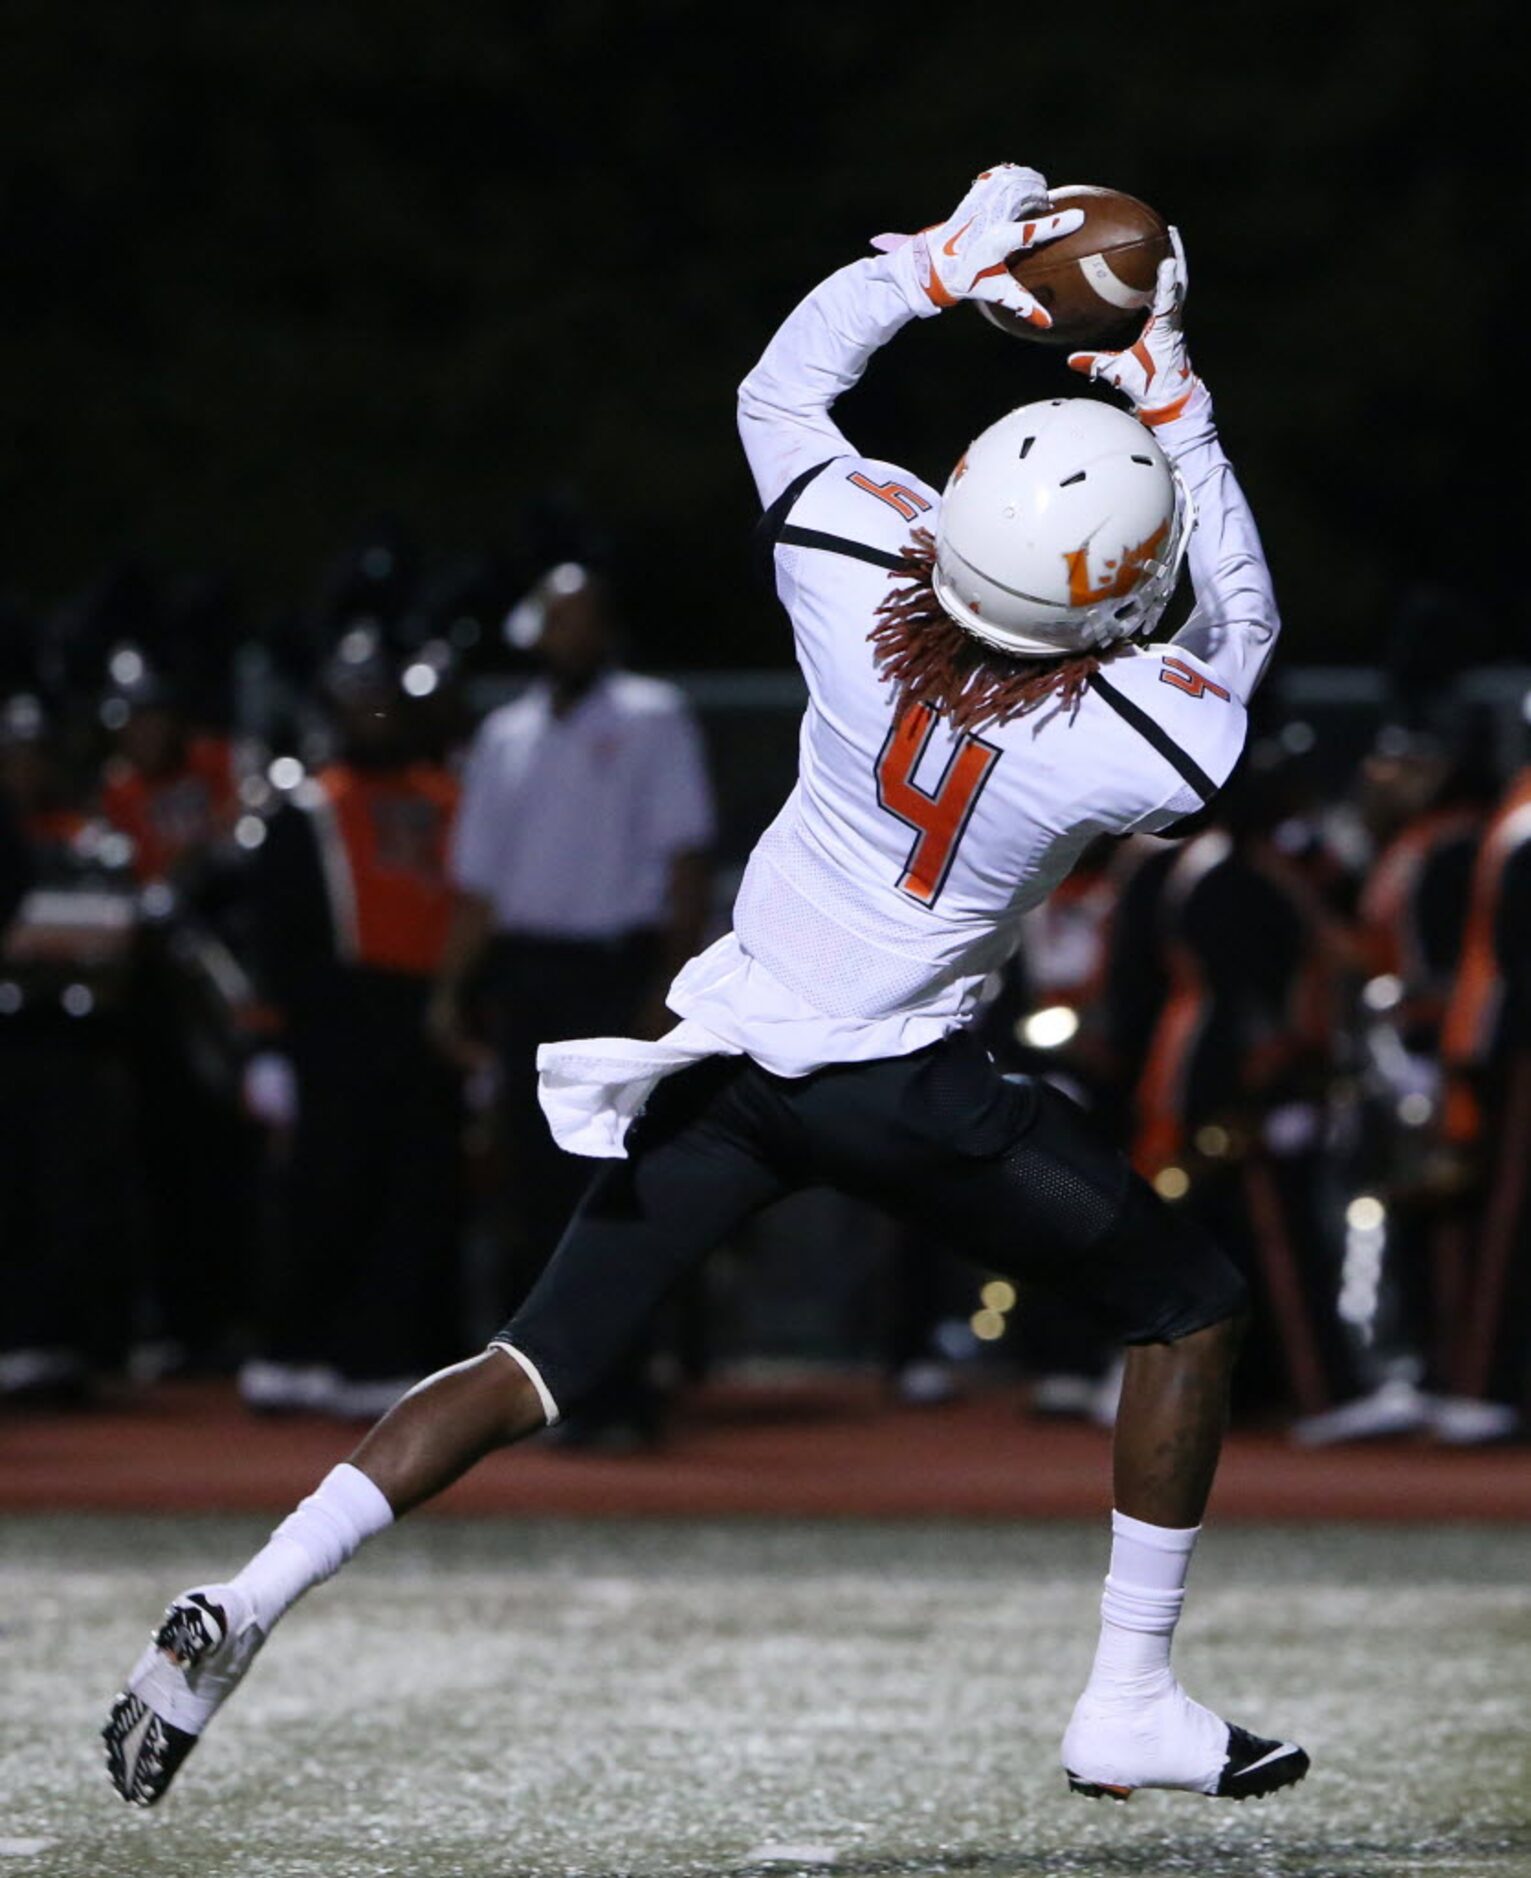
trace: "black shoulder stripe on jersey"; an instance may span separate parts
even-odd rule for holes
[[[1157,838],[1169,841],[1181,840],[1203,833],[1212,823],[1217,800],[1225,796],[1235,786],[1245,767],[1248,749],[1246,744],[1224,783],[1211,801],[1204,801],[1203,806],[1159,830],[1153,831]]]
[[[1171,842],[1186,840],[1204,833],[1213,825],[1215,803],[1207,803],[1195,812],[1182,817],[1160,829],[1149,831],[1155,839]]]
[[[836,553],[896,572],[908,572],[908,564],[902,555],[822,531],[802,527],[788,523],[780,529],[778,538],[781,543],[813,548]]]
[[[1219,787],[1181,746],[1176,743],[1155,719],[1096,672],[1088,680],[1088,686],[1151,745],[1177,772],[1198,796],[1204,806],[1209,805],[1219,792]]]
[[[754,547],[756,572],[767,587],[774,589],[773,552],[795,502],[813,480],[836,458],[826,459],[802,472],[788,484],[762,514],[754,529]]]

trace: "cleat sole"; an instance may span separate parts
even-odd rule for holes
[[[115,1699],[107,1722],[101,1730],[108,1774],[114,1789],[124,1801],[143,1807],[153,1806],[161,1799],[198,1738],[162,1720],[132,1691],[124,1691]]]
[[[1107,1798],[1120,1803],[1128,1801],[1135,1790],[1131,1787],[1086,1781],[1065,1769],[1070,1791],[1085,1797],[1094,1799]]]
[[[244,1614],[219,1586],[185,1593],[170,1605],[126,1683],[115,1698],[102,1732],[108,1774],[115,1791],[128,1803],[148,1808],[161,1800],[218,1708],[240,1681],[265,1637],[250,1621],[238,1635],[231,1635],[230,1617]]]

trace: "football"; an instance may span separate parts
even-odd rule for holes
[[[1075,232],[1013,258],[1010,273],[1052,315],[1053,327],[1043,332],[1002,307],[978,301],[981,312],[995,325],[1016,336],[1054,346],[1118,348],[1135,337],[1152,297],[1159,264],[1172,253],[1167,224],[1152,208],[1129,195],[1097,186],[1067,185],[1050,191],[1052,209],[1081,208],[1086,219]]]

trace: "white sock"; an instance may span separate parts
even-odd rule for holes
[[[1159,1693],[1174,1682],[1170,1669],[1171,1644],[1185,1596],[1185,1581],[1200,1528],[1178,1529],[1158,1527],[1113,1511],[1113,1546],[1101,1602],[1102,1628],[1086,1696],[1132,1700]]]
[[[267,1543],[230,1583],[246,1599],[254,1620],[265,1634],[304,1592],[332,1576],[366,1540],[392,1523],[394,1516],[386,1497],[370,1478],[347,1462],[333,1468],[315,1491],[275,1529]]]

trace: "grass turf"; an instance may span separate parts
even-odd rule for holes
[[[417,1522],[387,1536],[296,1611],[155,1811],[126,1808],[108,1787],[94,1730],[162,1604],[186,1584],[227,1574],[261,1539],[265,1522],[226,1518],[116,1519],[13,1517],[0,1537],[0,1873],[185,1878],[672,1878],[821,1868],[853,1877],[1218,1874],[1228,1878],[1531,1877],[1531,1598],[1527,1532],[1513,1527],[1211,1529],[1199,1555],[1176,1661],[1191,1692],[1256,1729],[1303,1740],[1315,1770],[1298,1790],[1245,1806],[1144,1793],[1122,1808],[1067,1795],[1056,1745],[1090,1658],[1104,1527],[787,1523]]]

